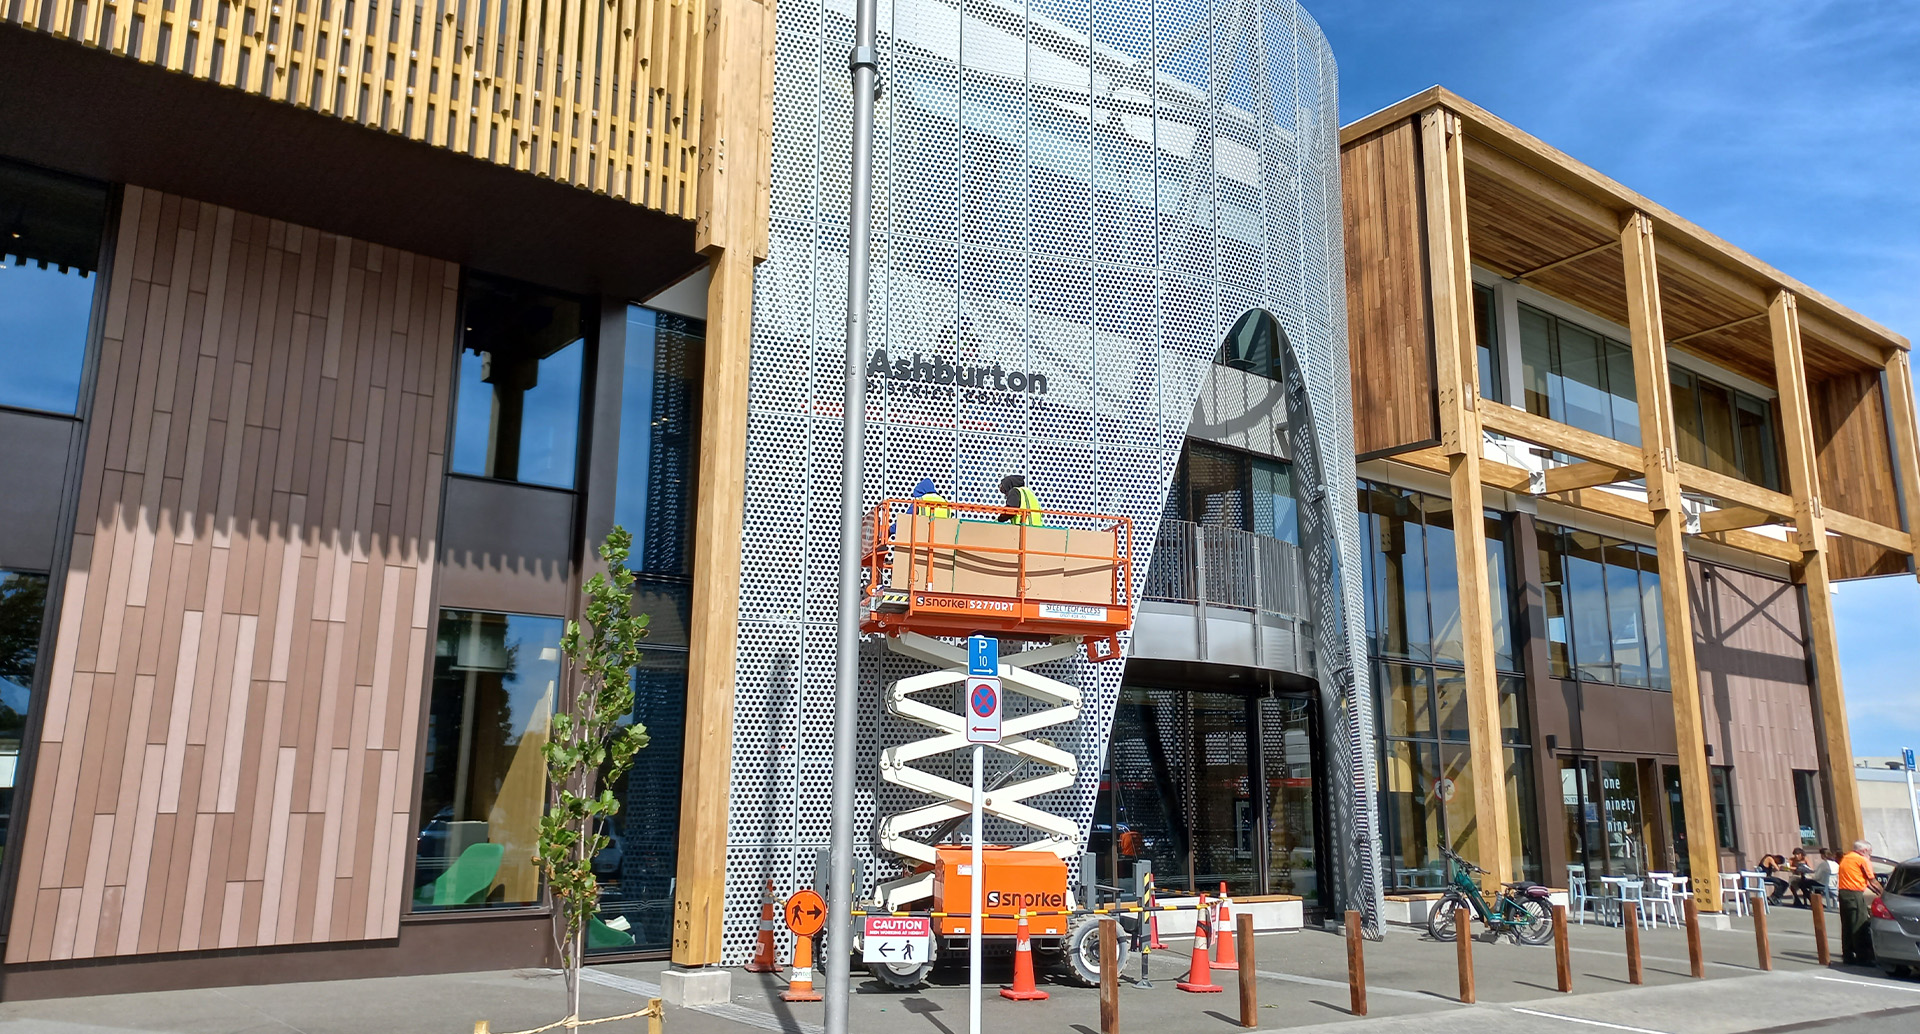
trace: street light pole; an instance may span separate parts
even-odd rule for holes
[[[871,253],[871,215],[875,113],[877,90],[877,0],[855,0],[854,47],[849,58],[853,111],[850,165],[850,194],[842,484],[838,629],[836,644],[837,687],[835,705],[828,885],[828,944],[825,961],[825,1034],[847,1034],[849,1013],[853,880],[853,818],[859,684],[860,568],[864,427],[864,380]]]

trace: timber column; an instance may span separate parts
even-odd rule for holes
[[[1841,849],[1862,837],[1863,824],[1857,787],[1852,774],[1852,754],[1840,671],[1827,548],[1827,533],[1823,515],[1796,300],[1792,293],[1781,289],[1769,298],[1768,313],[1785,437],[1788,482],[1794,508],[1795,542],[1805,558],[1798,570],[1798,581],[1802,584],[1814,661],[1815,707],[1822,769],[1835,832]]]
[[[744,514],[745,460],[754,268],[767,255],[774,28],[772,0],[707,0],[696,247],[708,258],[711,269],[702,401],[690,640],[672,961],[681,967],[713,965],[721,961],[741,560],[739,540]]]
[[[1512,851],[1493,639],[1488,557],[1485,544],[1481,468],[1483,445],[1467,227],[1462,128],[1458,116],[1438,106],[1421,114],[1420,131],[1426,199],[1426,233],[1442,454],[1447,458],[1459,588],[1468,720],[1470,768],[1477,860],[1495,886],[1512,880]]]
[[[1620,232],[1642,443],[1644,477],[1653,520],[1678,757],[1692,887],[1701,911],[1721,911],[1718,871],[1719,857],[1711,798],[1703,718],[1689,606],[1690,589],[1684,545],[1685,521],[1677,462],[1677,452],[1652,223],[1644,213],[1633,212]]]

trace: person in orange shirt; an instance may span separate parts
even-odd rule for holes
[[[1850,852],[1840,860],[1836,882],[1840,905],[1842,934],[1843,962],[1847,964],[1870,965],[1875,961],[1869,924],[1870,895],[1878,894],[1882,887],[1871,866],[1872,845],[1865,841],[1855,841]]]

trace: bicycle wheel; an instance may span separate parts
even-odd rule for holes
[[[1549,943],[1554,936],[1553,917],[1550,906],[1543,900],[1532,898],[1520,899],[1508,899],[1501,913],[1521,944],[1537,946]]]
[[[1457,890],[1449,890],[1435,905],[1429,916],[1427,925],[1430,936],[1437,940],[1449,942],[1455,940],[1454,918],[1456,909],[1467,908],[1470,914],[1469,929],[1471,929],[1471,915],[1472,907],[1465,895]]]

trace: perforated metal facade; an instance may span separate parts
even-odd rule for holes
[[[887,365],[870,367],[864,492],[867,506],[928,476],[957,499],[994,502],[1002,475],[1024,473],[1048,507],[1129,515],[1146,559],[1198,389],[1227,331],[1249,307],[1273,311],[1303,354],[1331,497],[1354,498],[1339,205],[1335,64],[1319,28],[1289,0],[1037,0],[1025,6],[986,0],[899,0],[881,4],[873,338]],[[749,957],[765,877],[783,893],[807,882],[828,835],[848,181],[850,5],[799,0],[779,5],[770,252],[756,285],[727,897],[726,962]],[[922,803],[883,787],[874,766],[881,748],[923,735],[881,711],[882,685],[914,670],[875,642],[864,652],[860,779],[854,807],[865,885],[894,872],[868,847],[875,818]],[[1034,802],[1087,828],[1122,668],[1080,661],[1043,669],[1087,693],[1086,715],[1055,740],[1082,759],[1076,786]],[[1352,507],[1335,531],[1348,566],[1358,568]]]

